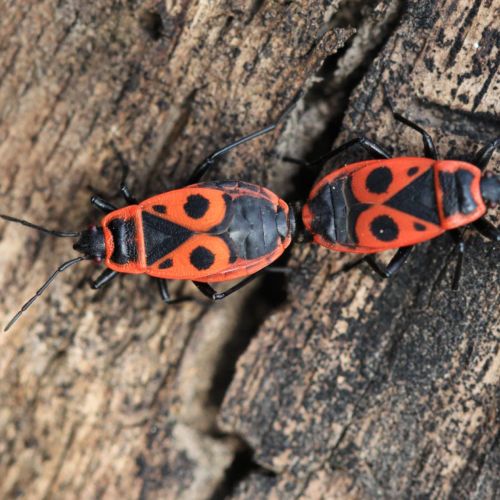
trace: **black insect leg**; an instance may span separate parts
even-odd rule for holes
[[[373,256],[366,256],[363,260],[382,278],[389,278],[390,274],[377,262]]]
[[[167,281],[164,279],[159,278],[155,278],[155,282],[156,281],[158,285],[161,298],[164,303],[168,303],[171,301],[168,289]]]
[[[333,273],[335,274],[344,273],[349,271],[357,267],[366,261],[364,256],[363,257],[356,260],[346,264],[337,272]]]
[[[403,265],[406,261],[410,254],[413,248],[413,244],[412,246],[408,246],[399,248],[388,264],[388,265],[384,267],[379,264],[375,259],[373,255],[369,255],[364,258],[368,265],[383,278],[389,278],[395,274]]]
[[[129,172],[129,168],[122,158],[122,177],[120,185],[120,192],[121,194],[128,204],[137,204],[138,200],[132,195],[126,181]],[[121,159],[121,154],[120,157]]]
[[[127,177],[129,172],[129,168],[123,157],[119,151],[115,147],[114,149],[116,154],[120,162],[122,170],[122,176],[120,184],[120,188],[119,192],[124,198],[128,204],[138,204],[137,200],[132,196],[126,182]],[[92,204],[105,213],[110,213],[118,208],[105,200],[99,195],[96,194],[92,196],[91,201]]]
[[[270,266],[265,268],[261,271],[268,273],[285,274],[291,274],[292,270],[291,268],[284,266]]]
[[[458,253],[457,259],[452,286],[452,290],[456,290],[458,289],[461,276],[462,272],[464,255],[465,245],[462,234],[458,229],[452,229],[450,233],[455,242],[456,250]]]
[[[413,246],[400,247],[387,266],[381,266],[375,259],[373,255],[368,255],[344,266],[342,268],[339,272],[345,272],[350,270],[365,262],[380,276],[383,278],[389,278],[399,271],[409,256],[413,248]]]
[[[131,193],[126,182],[129,172],[129,167],[127,162],[120,151],[113,142],[112,147],[119,162],[121,166],[122,170],[122,176],[120,184],[120,193],[128,204],[137,204],[138,202],[137,200]]]
[[[188,185],[199,182],[205,173],[214,165],[216,160],[233,149],[245,143],[253,140],[274,130],[284,119],[295,105],[298,99],[302,96],[302,92],[299,92],[292,102],[275,122],[263,128],[241,138],[233,142],[214,152],[200,163],[195,169],[189,178],[185,185]]]
[[[116,210],[116,207],[102,198],[94,194],[91,198],[90,202],[100,210],[106,214]]]
[[[484,219],[479,219],[471,223],[473,227],[484,236],[489,239],[495,241],[500,241],[500,229]]]
[[[373,141],[365,137],[358,137],[347,142],[335,149],[326,154],[321,160],[325,161],[350,148],[358,144],[378,158],[387,159],[391,158],[390,154],[384,147]]]
[[[315,165],[316,161],[312,162],[311,163],[304,160],[292,157],[287,156],[283,156],[281,159],[282,161],[298,165],[302,167],[308,168],[314,165]]]
[[[167,281],[163,279],[159,278],[156,278],[159,287],[159,291],[161,296],[162,301],[166,303],[169,303],[171,299],[169,295]]]
[[[394,118],[398,121],[408,126],[421,134],[423,140],[424,146],[425,156],[432,159],[438,160],[437,151],[433,141],[431,137],[425,130],[415,123],[411,121],[405,117],[394,111],[392,111]]]
[[[287,157],[283,157],[283,160],[292,163],[307,167],[313,167],[323,163],[343,152],[357,145],[360,145],[369,152],[378,158],[387,159],[391,158],[391,155],[380,145],[365,137],[359,137],[349,141],[334,149],[317,159],[311,162],[307,162],[295,158]]]
[[[223,299],[235,292],[239,290],[248,284],[261,275],[261,272],[258,272],[244,279],[238,283],[234,286],[223,292],[217,292],[212,286],[207,283],[193,281],[194,284],[205,296],[214,301]]]
[[[167,280],[159,278],[155,278],[158,284],[159,288],[160,295],[163,302],[167,304],[174,304],[187,301],[193,300],[193,298],[189,296],[184,296],[174,299],[170,298],[168,290],[168,284]]]
[[[415,123],[407,118],[403,116],[395,111],[391,100],[389,97],[388,89],[384,86],[385,100],[389,107],[395,119],[400,122],[408,126],[416,131],[421,134],[423,140],[424,146],[425,156],[432,159],[436,160],[438,159],[437,152],[436,148],[431,137],[425,130]]]
[[[95,281],[91,282],[91,287],[96,290],[102,287],[107,284],[115,278],[119,273],[110,269],[105,269],[99,276]]]
[[[479,151],[474,162],[475,165],[481,170],[485,169],[492,155],[495,150],[500,144],[500,136],[490,142]]]

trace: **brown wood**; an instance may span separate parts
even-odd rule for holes
[[[308,498],[434,497],[493,498],[499,453],[496,408],[500,359],[498,352],[498,249],[470,232],[465,274],[460,293],[449,291],[450,271],[437,283],[451,249],[446,238],[420,246],[397,279],[383,283],[363,268],[338,277],[331,274],[351,258],[306,245],[295,247],[289,264],[297,270],[289,280],[288,300],[280,301],[279,278],[269,278],[213,307],[201,300],[167,308],[159,301],[155,284],[145,277],[127,277],[94,294],[85,282],[99,270],[84,264],[62,275],[10,332],[0,337],[0,497],[42,498]],[[419,137],[394,122],[383,102],[382,81],[397,108],[430,130],[442,155],[462,156],[498,134],[498,7],[493,1],[351,2],[201,1],[55,2],[4,2],[0,22],[0,173],[1,211],[55,228],[80,229],[100,216],[88,205],[89,186],[103,194],[116,192],[120,176],[119,151],[130,165],[133,190],[139,198],[163,190],[162,182],[179,183],[212,150],[275,119],[298,91],[316,74],[326,57],[336,53],[358,29],[348,48],[328,61],[312,90],[280,131],[232,153],[209,177],[245,179],[264,184],[287,198],[302,198],[317,175],[278,161],[272,152],[279,135],[278,151],[313,158],[332,143],[342,120],[338,143],[355,134],[366,134],[404,154],[422,151]],[[60,263],[74,256],[69,241],[42,236],[18,225],[0,224],[1,325],[5,323]],[[171,292],[197,294],[193,286],[182,283]]]

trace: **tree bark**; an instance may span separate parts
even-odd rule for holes
[[[496,473],[500,456],[496,415],[500,358],[498,352],[498,248],[468,232],[465,276],[459,293],[449,291],[450,246],[447,237],[419,246],[396,279],[384,283],[364,268],[341,275],[333,275],[350,258],[308,245],[294,247],[288,264],[296,270],[288,281],[286,301],[278,278],[271,277],[215,306],[200,300],[167,308],[159,301],[155,283],[144,277],[129,276],[94,294],[86,283],[98,270],[83,264],[65,272],[0,341],[0,495],[5,498],[238,498],[429,497],[494,498]],[[4,3],[0,23],[0,172],[1,211],[53,228],[77,230],[100,219],[88,203],[90,192],[117,193],[122,156],[131,167],[131,185],[137,198],[155,194],[186,179],[197,163],[217,148],[276,119],[300,89],[311,89],[279,132],[241,147],[217,165],[210,179],[243,179],[267,186],[286,199],[303,198],[320,172],[304,171],[278,160],[275,152],[315,158],[333,144],[364,133],[400,154],[421,154],[420,138],[393,121],[383,99],[383,85],[397,110],[416,120],[435,137],[442,157],[469,155],[498,133],[498,7],[491,1],[450,0],[411,2],[213,0],[95,2],[31,1]],[[2,325],[10,318],[60,263],[74,256],[68,241],[47,237],[16,225],[2,223],[0,230]],[[180,283],[172,294],[196,294],[194,287]],[[360,158],[353,151],[344,160]]]

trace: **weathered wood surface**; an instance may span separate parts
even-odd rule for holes
[[[450,250],[446,237],[419,248],[404,271],[392,283],[382,283],[364,268],[342,276],[331,276],[347,258],[307,246],[295,247],[289,264],[297,269],[288,287],[289,299],[262,326],[246,351],[246,345],[272,307],[271,292],[259,285],[212,307],[202,301],[166,309],[157,299],[156,289],[146,278],[127,278],[94,295],[85,282],[98,270],[83,265],[59,279],[10,334],[0,337],[0,491],[2,497],[53,498],[199,498],[408,497],[427,493],[433,497],[493,498],[499,454],[496,406],[498,395],[498,250],[471,233],[463,291],[454,295],[448,288],[450,274],[434,286]],[[81,228],[98,216],[88,205],[89,184],[102,193],[114,193],[120,178],[118,150],[131,165],[133,189],[138,196],[159,192],[162,179],[179,183],[209,151],[274,119],[316,70],[350,38],[350,25],[359,29],[348,49],[325,66],[324,77],[291,118],[278,150],[315,157],[319,146],[330,145],[352,89],[367,72],[350,99],[339,143],[357,130],[403,153],[421,151],[420,139],[393,122],[382,102],[382,80],[395,104],[434,133],[442,156],[467,154],[498,132],[498,8],[494,2],[326,2],[194,1],[172,2],[46,1],[4,3],[0,23],[0,209],[54,227]],[[2,325],[58,264],[73,255],[68,241],[42,237],[20,226],[0,225]],[[265,184],[281,194],[301,197],[316,175],[277,162],[271,153],[279,133],[242,148],[217,167],[212,178],[241,178]],[[187,284],[173,291],[194,291]],[[233,364],[242,351],[235,376]],[[229,380],[233,381],[219,410]]]
[[[403,270],[391,281],[381,281],[365,267],[340,275],[333,275],[349,259],[309,245],[295,249],[289,265],[296,269],[289,286],[289,303],[267,320],[237,364],[236,375],[226,395],[218,422],[226,432],[239,434],[254,451],[254,460],[275,475],[254,471],[236,485],[230,498],[455,498],[494,499],[499,495],[498,468],[500,459],[498,405],[500,366],[499,341],[499,248],[470,231],[467,235],[466,265],[460,292],[451,292],[451,242],[446,236],[418,247]],[[407,2],[393,33],[351,97],[337,145],[355,135],[368,135],[396,154],[422,155],[421,136],[394,121],[384,103],[384,87],[397,109],[426,128],[435,139],[441,156],[472,158],[472,153],[500,133],[499,64],[500,7],[498,2],[447,0]],[[334,161],[334,165],[365,156],[359,149]],[[498,170],[500,154],[495,154],[490,167]]]

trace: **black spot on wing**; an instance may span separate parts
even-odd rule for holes
[[[415,167],[410,167],[407,172],[407,175],[410,176],[410,177],[415,175],[419,171],[419,167],[417,166],[413,166]]]
[[[163,213],[162,214],[166,213],[167,207],[163,205],[154,205],[153,208],[153,210],[159,213]]]
[[[184,205],[184,210],[186,214],[190,217],[194,219],[199,219],[203,217],[206,213],[209,207],[210,203],[208,199],[201,195],[198,194],[194,195],[190,195]]]
[[[210,268],[213,264],[215,259],[215,255],[211,251],[206,248],[202,246],[198,246],[191,252],[190,257],[190,262],[196,269],[201,270],[205,270]]]
[[[386,166],[381,166],[376,168],[370,172],[366,179],[366,187],[369,192],[376,194],[386,193],[393,179],[392,171]]]
[[[158,267],[161,269],[165,269],[169,268],[173,266],[173,262],[172,259],[167,259],[161,263]]]
[[[399,231],[398,227],[394,220],[390,216],[382,215],[374,218],[370,225],[370,229],[374,237],[381,241],[388,242],[393,241],[398,238]]]
[[[424,231],[426,230],[426,226],[423,224],[416,222],[414,222],[413,226],[416,231]]]

